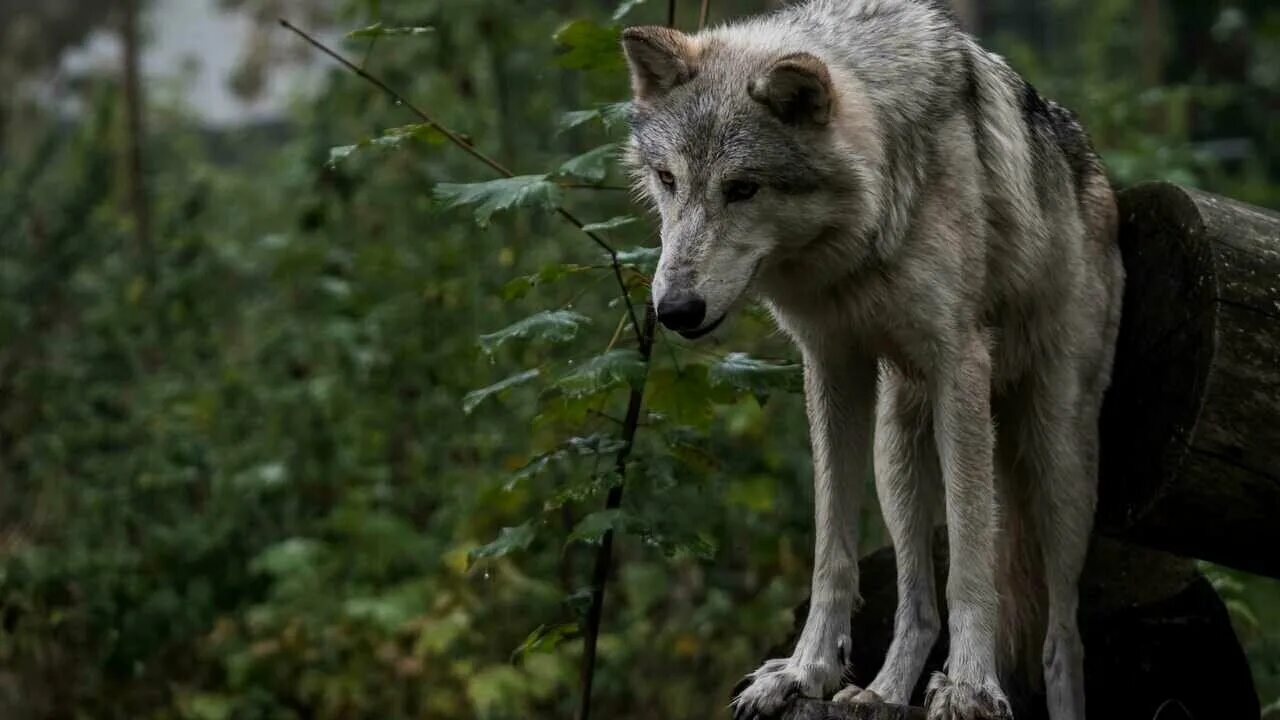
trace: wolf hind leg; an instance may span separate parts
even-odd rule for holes
[[[941,475],[932,428],[931,410],[922,384],[912,382],[888,363],[881,366],[874,454],[876,486],[882,512],[895,548],[898,598],[893,637],[880,672],[865,690],[851,685],[835,697],[836,702],[907,704],[940,631],[931,544],[935,514],[941,499]]]
[[[1097,412],[1100,406],[1100,393],[1083,393],[1073,368],[1065,366],[1032,381],[1026,400],[1026,411],[1021,414],[1020,445],[1032,491],[1032,509],[1039,540],[1048,608],[1042,654],[1046,698],[1050,720],[1085,720],[1084,676],[1083,671],[1084,649],[1078,626],[1078,584],[1088,549],[1096,503],[1098,450]]]

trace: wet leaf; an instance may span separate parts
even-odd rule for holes
[[[436,184],[434,197],[445,202],[449,207],[474,206],[475,220],[481,227],[487,226],[494,213],[520,207],[533,207],[551,211],[559,205],[560,188],[545,175],[525,175],[485,182],[464,184],[446,183]]]
[[[750,393],[762,402],[772,392],[798,393],[803,391],[803,369],[798,363],[777,363],[754,358],[744,353],[737,352],[729,354],[710,368],[710,381],[715,386]]]
[[[533,519],[517,526],[501,528],[498,537],[486,544],[473,549],[468,553],[469,560],[473,563],[478,560],[502,557],[514,552],[528,548],[536,537],[536,530]]]
[[[641,524],[637,518],[620,509],[609,509],[591,513],[579,521],[568,538],[567,542],[581,541],[591,543],[598,543],[603,537],[606,532],[626,533],[640,529]]]
[[[470,414],[483,401],[500,393],[505,390],[525,383],[539,376],[540,372],[538,369],[532,369],[504,379],[492,385],[469,392],[463,398],[463,413]]]
[[[624,384],[635,386],[643,379],[646,369],[646,364],[639,352],[633,349],[617,349],[593,357],[556,380],[554,387],[571,397],[590,395]]]
[[[605,130],[609,131],[618,126],[626,123],[630,115],[631,107],[631,102],[619,102],[600,105],[593,109],[570,111],[563,114],[558,123],[559,132],[563,132],[590,122],[597,121],[601,123]]]
[[[534,340],[552,343],[562,343],[571,341],[576,338],[580,330],[591,323],[590,318],[575,312],[563,310],[543,311],[516,322],[498,331],[480,336],[479,343],[484,352],[491,354],[507,342],[514,340]]]
[[[634,247],[617,251],[618,262],[625,267],[629,267],[645,275],[652,275],[655,270],[659,260],[661,252],[660,247]]]
[[[577,177],[592,183],[602,182],[608,174],[608,164],[615,157],[618,145],[611,143],[600,146],[567,161],[560,166],[557,174]]]

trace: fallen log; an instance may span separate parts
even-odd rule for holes
[[[1165,183],[1151,183],[1120,193],[1120,240],[1127,276],[1121,327],[1112,382],[1102,414],[1101,482],[1098,528],[1103,533],[1140,544],[1280,578],[1280,374],[1280,216],[1235,201]]]

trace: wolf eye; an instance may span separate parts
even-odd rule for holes
[[[657,175],[661,183],[669,189],[674,189],[675,185],[675,178],[671,172],[664,170],[658,170]]]
[[[748,200],[754,196],[759,190],[759,184],[747,181],[733,181],[728,183],[725,189],[725,195],[728,203]]]

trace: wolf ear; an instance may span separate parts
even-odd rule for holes
[[[659,26],[628,27],[622,34],[622,45],[630,67],[632,89],[635,99],[642,104],[660,98],[674,88],[692,79],[693,75],[694,48],[688,36],[676,30]]]
[[[750,82],[748,90],[750,96],[770,109],[783,122],[794,125],[808,124],[825,125],[830,121],[832,110],[832,86],[829,72],[825,64],[818,58],[808,53],[801,52],[788,55],[780,59],[763,75]]]

